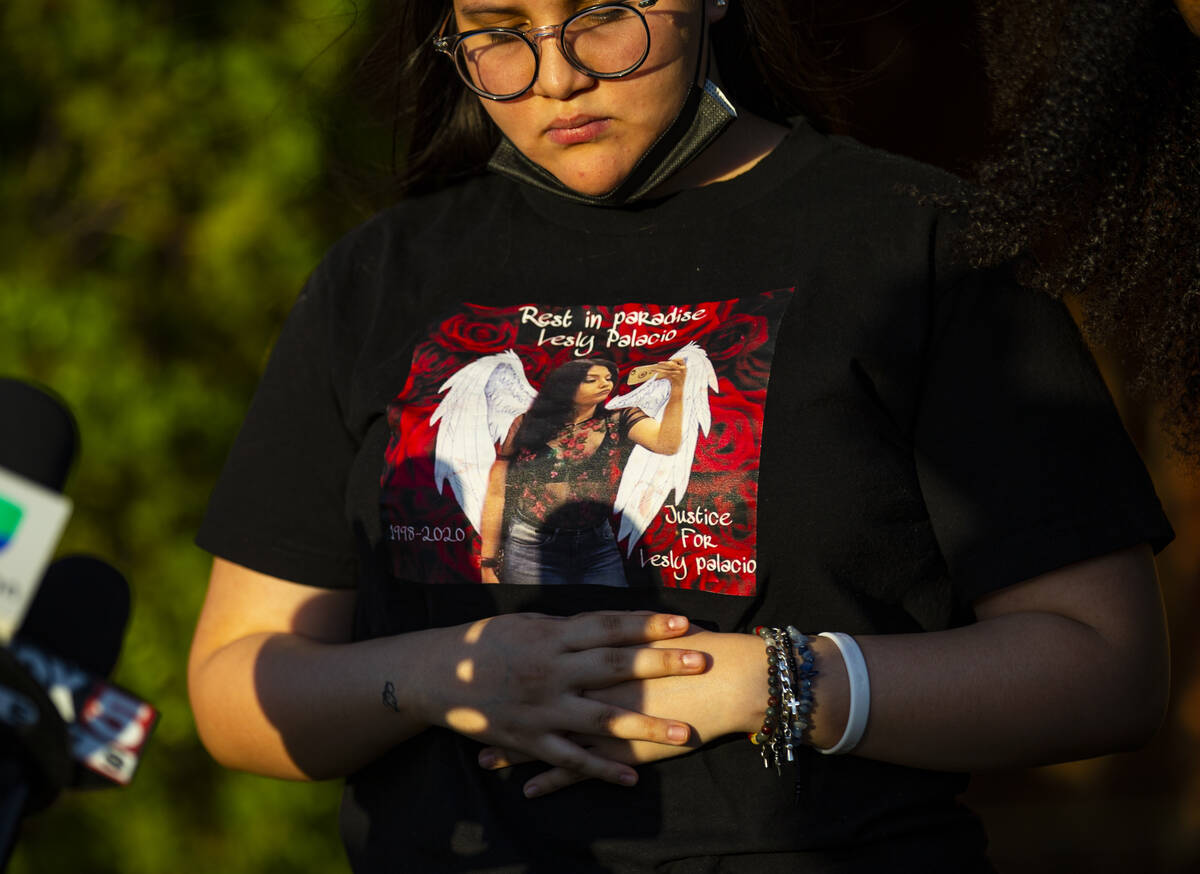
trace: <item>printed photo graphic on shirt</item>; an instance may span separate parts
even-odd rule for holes
[[[407,383],[388,409],[390,434],[382,478],[382,518],[394,575],[423,582],[676,587],[737,595],[755,594],[757,486],[763,415],[776,333],[792,292],[788,289],[741,299],[669,305],[640,303],[600,306],[519,305],[500,308],[466,304],[429,328],[427,340],[417,345]]]

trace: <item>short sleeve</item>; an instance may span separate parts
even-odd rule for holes
[[[1045,295],[1022,288],[1005,271],[973,272],[944,292],[934,306],[925,377],[914,436],[919,480],[937,539],[960,596],[967,603],[988,592],[1070,564],[1142,542],[1161,550],[1173,537],[1146,470],[1125,431],[1098,370],[1065,306]]]
[[[335,323],[328,313],[319,272],[310,279],[294,305],[277,342],[249,410],[213,492],[197,540],[198,546],[218,556],[266,574],[299,583],[331,588],[355,586],[357,547],[346,513],[346,482],[357,449],[342,417],[342,405],[335,391],[330,347]]]
[[[639,422],[650,417],[641,408],[637,407],[630,407],[619,409],[619,432],[622,440],[627,439],[630,429]]]

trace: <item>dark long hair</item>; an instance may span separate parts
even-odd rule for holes
[[[379,35],[358,65],[359,78],[375,106],[390,116],[393,127],[395,194],[413,194],[432,191],[462,177],[482,172],[500,137],[477,99],[460,81],[452,65],[429,46],[450,6],[430,0],[394,0],[377,28]],[[829,90],[816,53],[807,37],[811,24],[803,14],[803,5],[783,0],[740,0],[730,5],[725,19],[711,29],[712,48],[727,91],[736,104],[775,120],[805,113],[818,125],[833,117],[827,99]]]
[[[602,366],[609,370],[614,388],[619,383],[619,374],[616,364],[610,360],[592,358],[571,360],[551,371],[543,383],[535,399],[526,413],[514,439],[515,449],[525,448],[537,452],[544,448],[550,439],[572,419],[575,411],[574,398],[576,391],[584,381],[592,367]]]
[[[1016,257],[1021,281],[1057,296],[1078,295],[1089,339],[1114,349],[1129,366],[1133,385],[1166,402],[1165,422],[1179,449],[1200,458],[1200,39],[1191,33],[1170,0],[1110,0],[1104,3],[1077,3],[1064,0],[982,0],[984,44],[1002,130],[999,149],[980,169],[981,192],[970,208],[965,248],[977,264],[993,264]]]

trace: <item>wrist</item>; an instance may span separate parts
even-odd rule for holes
[[[730,710],[737,715],[737,723],[730,729],[730,733],[751,734],[758,730],[763,723],[768,696],[768,679],[763,641],[754,634],[738,634],[738,648],[741,679],[734,700],[735,706]]]
[[[481,621],[459,625],[426,629],[412,634],[420,637],[420,645],[414,649],[410,670],[402,672],[414,714],[426,726],[450,727],[450,714],[463,707],[465,703],[461,697],[464,685],[458,681],[460,675],[456,669],[462,663],[466,640],[481,633]]]
[[[817,636],[813,638],[811,644],[819,673],[813,686],[814,706],[808,738],[810,744],[819,749],[829,749],[838,744],[844,734],[849,716],[849,679],[845,663],[837,646],[831,639]]]

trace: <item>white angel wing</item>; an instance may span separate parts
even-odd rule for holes
[[[707,392],[719,392],[716,375],[705,351],[694,343],[689,343],[671,358],[685,361],[687,368],[683,399],[681,444],[672,455],[660,455],[637,445],[631,452],[619,485],[613,508],[621,515],[618,542],[628,537],[626,548],[628,556],[673,490],[676,503],[681,500],[686,491],[694,458],[695,448],[700,432],[707,436],[712,422]],[[665,379],[654,379],[643,384],[633,391],[608,401],[607,408],[639,407],[654,419],[660,421],[670,393],[670,383]]]
[[[496,458],[495,444],[505,439],[514,419],[528,409],[536,395],[526,376],[521,361],[512,349],[473,361],[455,373],[438,389],[446,394],[431,417],[431,424],[440,422],[435,445],[434,481],[439,493],[448,481],[454,495],[475,530],[479,531],[489,472]]]

